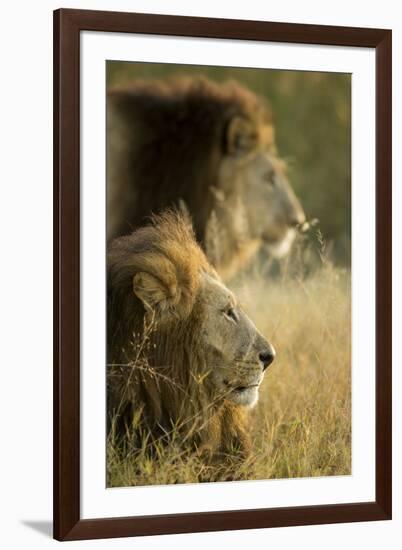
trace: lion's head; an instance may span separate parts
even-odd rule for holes
[[[244,426],[246,410],[256,403],[264,372],[274,358],[274,349],[258,331],[216,273],[197,244],[187,220],[176,213],[169,212],[152,218],[152,224],[114,241],[110,247],[108,257],[108,362],[110,366],[110,386],[109,414],[121,417],[126,425],[131,425],[133,416],[140,414],[153,435],[160,429],[165,433],[173,426],[180,426],[180,431],[199,445],[210,445],[212,437],[214,448],[229,447],[234,444],[244,446],[248,436]]]
[[[278,158],[273,139],[273,127],[258,120],[238,116],[231,119],[227,129],[227,154],[222,157],[218,174],[217,186],[211,188],[216,200],[207,227],[212,223],[212,231],[207,242],[207,249],[218,267],[222,265],[222,273],[236,270],[236,260],[241,262],[262,245],[276,258],[280,258],[288,253],[297,233],[297,229],[302,227],[305,221],[304,212],[286,176],[286,167],[283,161]],[[238,248],[238,257],[232,255],[232,261],[222,244],[229,243],[228,249]],[[222,258],[215,251],[213,231],[218,232],[217,240]]]
[[[236,404],[248,407],[253,406],[257,401],[259,387],[263,379],[264,372],[274,358],[274,352],[272,346],[263,338],[254,325],[238,304],[235,297],[219,279],[203,271],[201,275],[200,287],[198,299],[200,308],[202,312],[202,325],[200,329],[200,344],[204,350],[206,367],[210,372],[211,382],[214,396],[221,395]]]
[[[277,258],[287,253],[295,236],[295,229],[305,221],[303,210],[286,177],[284,166],[277,156],[270,112],[262,99],[236,82],[218,84],[203,78],[177,78],[165,81],[135,82],[126,87],[110,91],[108,98],[108,217],[109,239],[125,234],[142,225],[144,218],[151,213],[173,205],[184,204],[192,218],[197,238],[207,252],[208,257],[221,275],[229,277],[248,261],[264,243]]]

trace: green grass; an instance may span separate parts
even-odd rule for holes
[[[251,425],[253,448],[251,456],[243,461],[226,461],[224,465],[208,465],[195,453],[183,450],[174,440],[170,446],[159,446],[151,459],[143,449],[125,456],[110,438],[108,442],[108,486],[119,486],[188,483],[210,480],[272,479],[321,476],[348,475],[351,471],[351,323],[350,272],[333,267],[330,262],[322,258],[321,266],[306,276],[284,266],[279,276],[267,277],[257,269],[232,285],[247,312],[261,332],[274,344],[278,357],[268,371],[260,390],[260,400],[252,412]]]

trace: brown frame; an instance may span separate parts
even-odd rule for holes
[[[239,529],[391,519],[392,498],[391,415],[391,127],[391,77],[392,35],[390,30],[202,18],[64,9],[54,11],[54,537],[59,540],[68,540]],[[375,48],[376,58],[376,499],[372,502],[280,508],[97,519],[80,520],[80,223],[80,123],[79,114],[80,34],[82,30],[286,42]]]

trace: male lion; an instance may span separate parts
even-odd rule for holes
[[[180,441],[216,457],[221,453],[231,453],[235,448],[242,457],[250,445],[247,423],[248,412],[258,400],[258,391],[266,369],[274,359],[274,349],[259,332],[237,303],[234,295],[226,288],[198,245],[187,219],[177,212],[169,211],[152,218],[151,224],[112,242],[108,255],[108,414],[110,428],[119,437],[134,433],[131,443],[134,449],[144,444],[145,436],[148,443],[167,442],[172,433],[180,434]]]
[[[207,253],[208,257],[221,276],[228,278],[249,261],[263,243],[274,257],[282,257],[288,252],[296,234],[295,229],[305,223],[304,212],[287,179],[283,162],[277,156],[270,115],[262,99],[236,82],[219,84],[200,77],[133,83],[127,87],[113,89],[108,94],[107,187],[108,211],[108,240],[129,232],[141,225],[145,217],[166,207],[184,205],[192,218],[197,239]]]

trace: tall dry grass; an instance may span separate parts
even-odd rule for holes
[[[351,326],[350,271],[335,268],[326,256],[324,242],[318,232],[320,266],[306,270],[305,250],[296,248],[296,260],[282,266],[280,274],[274,277],[267,275],[263,265],[232,283],[232,288],[236,293],[244,308],[260,330],[276,348],[277,358],[267,372],[260,390],[260,399],[252,413],[251,430],[253,441],[253,452],[246,461],[207,466],[197,454],[182,449],[173,434],[171,445],[158,445],[152,458],[146,451],[146,437],[142,449],[127,453],[127,449],[123,452],[111,436],[108,441],[107,461],[108,486],[124,486],[199,482],[204,480],[292,478],[351,474]]]

